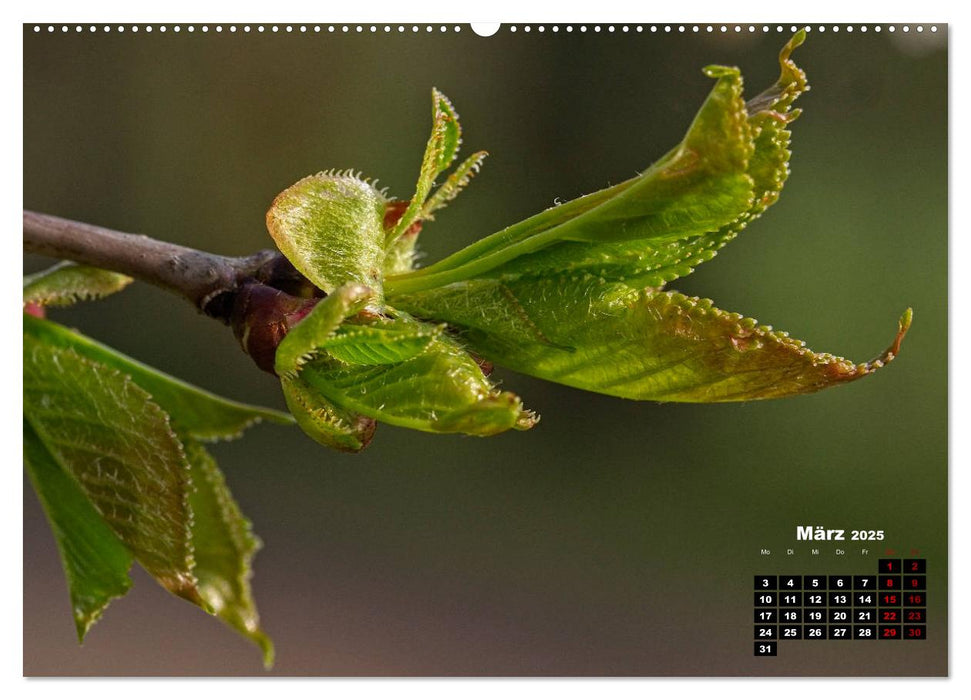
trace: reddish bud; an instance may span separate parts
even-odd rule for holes
[[[391,201],[386,206],[383,223],[384,228],[389,231],[394,228],[404,214],[409,205],[410,201]],[[422,225],[421,220],[417,220],[405,230],[402,236],[416,236],[421,231]]]
[[[24,304],[24,312],[37,318],[43,319],[46,318],[46,312],[43,305],[33,302],[28,302]]]
[[[230,319],[230,324],[244,352],[251,356],[258,367],[274,375],[275,356],[277,347],[290,329],[307,315],[319,299],[315,298],[308,299],[294,296],[268,286],[257,281],[242,284],[235,296]]]

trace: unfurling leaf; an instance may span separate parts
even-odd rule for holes
[[[489,360],[514,370],[583,389],[630,399],[691,402],[717,402],[762,399],[806,393],[862,377],[892,360],[910,323],[910,311],[902,318],[897,336],[891,348],[871,363],[856,364],[835,356],[811,352],[804,343],[740,315],[719,310],[709,300],[686,297],[677,293],[632,289],[620,283],[605,284],[591,278],[578,279],[567,277],[516,281],[474,280],[396,300],[417,315],[443,319],[461,332],[463,339]]]
[[[453,162],[460,138],[455,110],[436,90],[433,94],[433,124],[413,199],[385,207],[385,251],[373,297],[351,309],[344,296],[371,276],[361,265],[323,290],[340,298],[323,300],[279,345],[275,366],[298,422],[322,443],[359,450],[370,438],[374,420],[430,431],[487,434],[536,422],[514,395],[498,392],[479,369],[477,357],[529,374],[592,391],[628,398],[696,402],[742,401],[805,393],[865,376],[892,359],[911,320],[908,310],[892,348],[872,362],[860,364],[805,348],[805,344],[736,314],[717,310],[709,302],[662,290],[666,283],[691,273],[775,202],[787,177],[793,102],[809,85],[790,55],[806,36],[799,31],[780,52],[781,77],[772,87],[745,103],[739,69],[712,65],[703,70],[715,83],[681,142],[638,176],[538,214],[483,239],[424,269],[412,269],[417,229],[466,185],[485,152],[469,157],[433,195],[434,180]],[[341,232],[319,225],[300,234],[320,249],[341,250]],[[293,208],[305,212],[319,205],[302,191],[290,201]],[[369,212],[369,233],[376,228],[377,215]]]
[[[298,376],[304,384],[337,406],[394,425],[432,432],[459,432],[475,435],[492,435],[512,428],[527,429],[536,422],[532,414],[524,410],[520,399],[513,394],[496,390],[461,345],[432,326],[400,314],[395,318],[374,320],[364,325],[370,337],[362,337],[357,357],[353,358],[345,351],[341,360],[325,350],[315,359],[305,365]],[[417,349],[410,341],[389,341],[388,338],[423,338],[427,338],[423,348],[410,356],[404,348]],[[353,333],[354,326],[344,326],[349,332]],[[388,355],[399,355],[388,361]],[[383,355],[378,362],[373,357]]]
[[[435,212],[445,207],[450,202],[455,199],[462,190],[468,185],[472,178],[479,170],[483,162],[488,155],[487,151],[479,151],[470,156],[460,165],[455,170],[435,193],[423,205],[419,218],[423,220],[431,220]]]
[[[281,376],[288,406],[303,429],[317,441],[342,451],[357,452],[368,444],[374,430],[374,420],[431,432],[462,432],[475,435],[489,435],[515,427],[524,430],[536,422],[514,394],[495,391],[479,366],[456,341],[444,335],[444,326],[419,322],[387,308],[384,315],[362,310],[372,296],[371,289],[349,283],[317,303],[313,310],[288,333],[276,351],[276,373]]]
[[[404,213],[388,235],[388,243],[392,243],[399,238],[418,220],[437,177],[449,167],[456,157],[461,141],[461,131],[458,116],[447,97],[436,89],[432,89],[433,117],[432,133],[426,145],[415,193]]]
[[[252,532],[250,523],[242,514],[212,456],[198,442],[188,441],[184,444],[193,486],[189,499],[192,511],[192,539],[195,561],[194,572],[200,595],[217,617],[261,648],[266,668],[272,666],[274,654],[272,642],[260,627],[259,620],[249,581],[252,575],[251,560],[262,544]]]
[[[754,112],[742,101],[742,80],[738,69],[714,66],[704,70],[717,81],[681,143],[636,178],[550,209],[481,240],[427,268],[389,278],[385,286],[389,298],[476,277],[517,278],[576,272],[637,286],[657,286],[689,273],[695,266],[708,259],[776,199],[787,174],[789,132],[785,128],[799,113],[789,111],[792,100],[807,89],[804,74],[791,62],[790,53],[803,39],[797,34],[781,53],[782,76],[776,86],[753,101]]]
[[[39,306],[66,306],[80,301],[98,299],[115,293],[122,290],[133,281],[130,277],[115,272],[68,262],[62,262],[48,269],[24,278],[23,289],[23,304],[35,304]]]
[[[266,216],[267,228],[280,250],[300,272],[324,292],[330,293],[343,284],[354,282],[370,287],[380,296],[385,234],[383,224],[387,198],[372,185],[348,173],[320,173],[301,180],[278,195]]]
[[[99,618],[112,599],[123,596],[132,585],[128,574],[133,560],[132,556],[91,503],[75,481],[58,463],[28,422],[24,420],[24,460],[28,474],[52,528],[66,575],[78,638],[81,643],[89,629]]]

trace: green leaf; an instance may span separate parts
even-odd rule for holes
[[[374,294],[373,289],[357,284],[350,284],[342,286],[318,302],[306,316],[290,329],[277,348],[275,356],[275,372],[282,377],[294,377],[305,362],[317,354],[321,345],[327,342],[345,319],[363,310],[368,302],[373,300]]]
[[[189,472],[182,446],[171,427],[164,411],[124,373],[83,357],[73,350],[59,348],[24,334],[24,415],[45,447],[61,467],[72,476],[106,523],[146,570],[171,592],[203,607],[192,571],[193,563],[190,537]]]
[[[742,82],[738,69],[714,66],[704,69],[717,82],[681,143],[641,175],[620,184],[548,210],[486,238],[430,267],[389,278],[385,286],[389,299],[475,277],[497,277],[505,280],[564,272],[581,272],[637,286],[657,286],[688,273],[709,258],[776,199],[787,174],[789,132],[785,128],[799,113],[788,111],[793,99],[807,88],[804,74],[791,62],[790,53],[803,39],[799,33],[779,55],[783,73],[778,83],[746,106],[741,95]]]
[[[424,203],[418,218],[422,220],[431,220],[435,211],[440,210],[457,197],[460,192],[468,185],[472,178],[479,170],[484,160],[489,154],[485,151],[478,151],[465,160],[448,178],[444,184]]]
[[[285,399],[300,428],[310,437],[322,445],[344,452],[355,453],[361,451],[371,442],[376,426],[374,419],[335,405],[305,383],[298,377],[281,377],[281,383]]]
[[[25,304],[36,304],[42,306],[67,306],[79,301],[98,299],[122,290],[133,281],[130,277],[117,273],[93,267],[67,262],[62,262],[48,269],[24,278],[23,300]]]
[[[398,426],[431,432],[491,435],[513,428],[525,430],[537,422],[532,413],[523,409],[521,400],[515,394],[497,391],[483,374],[480,368],[459,343],[443,334],[434,325],[421,323],[401,313],[397,318],[376,320],[371,324],[388,334],[380,341],[374,341],[367,352],[360,345],[357,358],[342,347],[341,359],[324,350],[300,369],[299,379],[306,388],[339,409]],[[429,339],[423,350],[409,357],[401,345],[394,349],[385,338],[394,335],[419,337],[424,333]],[[382,352],[391,354],[397,351],[404,360],[376,362],[373,355]],[[360,329],[353,327],[349,332],[354,333]]]
[[[372,288],[380,299],[382,292],[381,270],[384,260],[385,233],[383,223],[387,198],[372,185],[349,173],[326,172],[304,178],[278,195],[267,214],[266,221],[269,232],[280,250],[301,273],[324,292],[331,293],[339,286],[353,282]]]
[[[710,300],[685,297],[676,293],[633,289],[618,283],[604,283],[592,277],[563,276],[532,280],[475,280],[396,299],[399,304],[415,315],[445,320],[462,333],[462,339],[489,360],[524,373],[579,388],[625,398],[689,402],[719,402],[771,398],[811,392],[868,375],[893,359],[912,318],[909,310],[901,320],[896,340],[886,352],[868,363],[856,364],[834,355],[813,353],[804,343],[740,315],[715,309]]]
[[[457,114],[447,97],[435,88],[432,92],[433,118],[432,133],[426,145],[415,193],[406,210],[388,236],[388,243],[392,243],[402,236],[409,227],[418,220],[437,177],[449,167],[455,158],[461,143],[461,130]]]
[[[198,582],[199,593],[217,617],[261,648],[266,668],[272,667],[274,654],[272,642],[260,627],[259,618],[250,585],[252,558],[261,545],[231,494],[215,461],[202,445],[193,441],[186,441],[185,449],[194,488],[189,498],[193,516],[192,525],[192,539],[195,562],[193,572]]]
[[[78,638],[81,642],[91,627],[100,617],[112,599],[123,596],[132,585],[128,575],[132,562],[132,555],[115,535],[89,501],[73,478],[65,472],[28,422],[23,423],[24,437],[24,460],[28,474],[45,512],[53,532],[67,580]]]
[[[89,360],[115,369],[131,377],[136,384],[150,394],[153,400],[169,415],[176,430],[190,437],[205,441],[237,438],[243,430],[262,420],[280,424],[293,424],[293,419],[285,413],[228,400],[193,386],[134,360],[111,348],[56,323],[23,314],[25,343],[28,336],[35,341],[63,349],[70,349]]]

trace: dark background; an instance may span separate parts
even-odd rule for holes
[[[915,322],[898,361],[872,378],[813,396],[737,405],[657,405],[598,396],[498,370],[498,377],[544,417],[535,430],[486,439],[429,435],[381,425],[369,450],[355,457],[329,452],[293,429],[260,425],[241,440],[213,448],[235,494],[266,544],[256,561],[254,587],[266,629],[277,641],[277,674],[378,675],[897,675],[946,674],[947,440],[947,27],[921,34],[814,31],[796,55],[814,88],[797,103],[806,111],[795,125],[793,172],[781,200],[712,261],[671,286],[787,330],[816,348],[864,361],[887,346],[903,308],[914,307]],[[421,234],[430,261],[546,207],[632,176],[677,143],[712,83],[699,70],[708,63],[739,64],[754,95],[778,77],[776,55],[791,33],[645,32],[503,30],[487,39],[462,31],[346,33],[228,31],[91,33],[32,31],[24,32],[24,207],[227,254],[244,254],[271,245],[262,217],[275,194],[306,174],[335,167],[361,170],[402,198],[410,197],[429,126],[432,85],[450,95],[463,119],[466,152],[485,147],[492,155],[467,192]],[[26,675],[261,674],[258,651],[202,612],[166,594],[139,570],[131,594],[113,603],[81,648],[76,643],[64,578],[49,529],[25,478],[24,571],[24,671]],[[878,552],[826,545],[815,560],[795,537],[796,524],[887,530],[885,545],[929,558],[929,640],[915,643],[783,642],[777,659],[752,658],[752,575],[758,573],[860,573],[874,571]],[[145,362],[236,399],[283,407],[278,382],[256,370],[226,329],[158,290],[138,283],[122,295],[50,314]],[[28,257],[31,272],[50,262]]]

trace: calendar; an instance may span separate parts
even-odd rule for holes
[[[754,576],[754,655],[762,657],[779,656],[781,642],[923,641],[927,639],[927,560],[922,558],[882,558],[875,569],[870,571],[808,574],[763,574]]]

